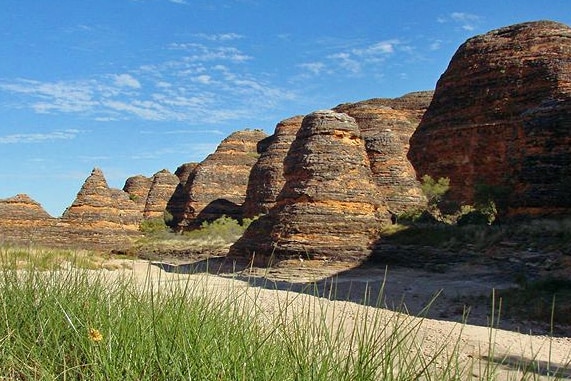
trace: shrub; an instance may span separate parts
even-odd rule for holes
[[[438,180],[434,180],[431,176],[425,174],[422,178],[421,188],[424,194],[427,198],[429,206],[434,206],[443,199],[442,198],[448,191],[450,187],[450,178],[439,178]]]
[[[146,219],[141,222],[139,226],[139,231],[140,231],[146,234],[152,234],[165,232],[169,229],[165,222],[164,218],[157,217],[155,218]]]

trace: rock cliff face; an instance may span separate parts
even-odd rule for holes
[[[25,194],[19,194],[13,197],[4,199],[0,199],[0,242],[7,242],[19,244],[28,244],[36,240],[41,237],[43,232],[55,224],[56,219],[51,217],[43,208],[40,204]]]
[[[365,148],[365,144],[355,120],[348,115],[327,110],[313,113],[305,117],[284,161],[284,175],[286,180],[275,205],[268,214],[253,222],[242,238],[231,248],[230,255],[251,255],[255,252],[257,258],[268,258],[272,256],[278,258],[318,257],[342,260],[361,260],[370,253],[370,245],[376,237],[380,225],[388,220],[388,214],[374,182]]]
[[[49,220],[53,218],[43,209],[42,205],[25,194],[19,194],[13,197],[5,199],[0,199],[0,221],[4,221],[8,220],[15,221],[40,221]]]
[[[241,206],[245,200],[250,171],[258,158],[257,143],[268,136],[261,130],[246,130],[236,132],[223,140],[214,153],[210,155],[194,169],[186,183],[184,191],[188,198],[181,221],[175,221],[181,229],[186,229],[198,226],[204,221],[211,221],[225,215],[240,219],[242,215]]]
[[[571,94],[571,27],[554,22],[540,21],[509,26],[467,40],[456,52],[447,69],[438,82],[433,100],[416,132],[412,135],[409,156],[419,176],[428,174],[435,178],[451,177],[450,199],[462,204],[473,204],[476,186],[483,184],[494,189],[503,212],[509,215],[559,213],[571,212]]]
[[[186,185],[188,182],[190,188],[190,186],[194,177],[195,170],[199,163],[185,163],[177,168],[174,174],[178,177],[179,182],[167,203],[165,208],[172,219],[166,223],[173,229],[180,230],[179,224],[184,220],[186,205],[190,202],[188,190]]]
[[[128,178],[124,184],[123,191],[128,193],[130,197],[136,204],[140,206],[142,212],[147,201],[147,197],[153,181],[152,179],[142,175],[137,175]]]
[[[147,219],[152,218],[163,218],[166,208],[168,202],[171,198],[180,182],[180,180],[178,176],[165,169],[160,171],[153,175],[151,185],[147,196],[143,214],[143,217]]]
[[[415,170],[407,158],[409,147],[409,139],[417,127],[432,98],[433,91],[411,93],[399,98],[391,99],[373,99],[361,102],[338,105],[334,110],[338,112],[343,112],[355,118],[366,144],[366,147],[375,181],[390,210],[396,214],[407,210],[421,207],[426,205],[426,200],[420,188],[420,184],[417,180]]]
[[[283,174],[283,162],[294,140],[303,120],[303,116],[296,116],[282,121],[277,124],[274,134],[258,143],[258,152],[260,156],[250,172],[246,197],[243,207],[244,217],[251,218],[258,215],[268,213],[270,209],[274,206],[277,198],[285,183],[285,178]]]
[[[92,228],[97,227],[124,230],[137,230],[142,217],[140,207],[129,197],[128,193],[118,189],[110,189],[101,170],[96,167],[86,180],[77,195],[72,205],[65,210],[62,216],[62,221],[67,222],[72,222],[78,225]]]

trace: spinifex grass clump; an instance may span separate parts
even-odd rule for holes
[[[7,269],[16,269],[55,270],[65,268],[72,266],[76,268],[89,269],[104,269],[113,270],[125,267],[129,267],[129,260],[110,262],[111,256],[87,250],[59,249],[50,249],[39,247],[22,247],[6,245],[0,245],[0,268]],[[112,259],[128,259],[116,255]]]
[[[150,267],[145,283],[125,274],[70,269],[53,271],[21,270],[9,269],[0,270],[0,375],[9,380],[331,380],[433,380],[470,379],[470,365],[459,361],[459,339],[454,335],[439,337],[442,343],[427,354],[420,320],[398,313],[385,313],[381,310],[346,302],[333,302],[301,293],[263,290],[230,280],[210,288],[211,276],[165,274],[157,277]]]

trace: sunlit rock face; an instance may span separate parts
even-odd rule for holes
[[[80,225],[94,227],[124,229],[137,230],[142,219],[142,212],[140,206],[132,200],[127,192],[109,187],[103,173],[99,168],[94,168],[90,175],[85,181],[71,206],[66,209],[62,216],[64,222],[73,222]]]
[[[187,181],[184,190],[186,201],[180,221],[175,221],[180,229],[188,229],[198,226],[205,221],[212,221],[224,215],[238,219],[242,218],[242,205],[245,201],[250,171],[258,159],[257,144],[268,135],[260,130],[242,130],[234,133],[222,141],[218,148],[203,161],[194,168]]]
[[[438,82],[432,102],[410,142],[409,157],[419,176],[428,174],[435,178],[450,177],[451,185],[448,198],[460,204],[473,204],[477,187],[483,185],[495,189],[502,212],[508,215],[529,215],[559,213],[569,213],[571,209],[571,75],[571,28],[563,24],[546,21],[519,24],[499,29],[469,39],[457,50],[447,69]]]
[[[416,129],[432,98],[433,91],[424,91],[407,94],[398,98],[377,98],[355,103],[346,103],[338,106],[333,110],[346,113],[354,118],[358,125],[365,143],[375,181],[390,211],[397,214],[408,210],[421,208],[426,205],[426,199],[422,191],[414,169],[407,157],[409,146],[409,139]]]
[[[380,226],[388,221],[388,213],[374,180],[364,142],[355,119],[343,113],[326,110],[312,113],[306,116],[284,160],[284,171],[285,183],[277,198],[275,206],[264,216],[254,222],[239,241],[230,249],[230,255],[249,256],[255,254],[259,258],[292,258],[304,257],[356,261],[366,258],[370,253],[370,246],[376,238]]]

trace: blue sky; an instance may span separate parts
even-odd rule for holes
[[[459,45],[468,38],[496,28],[525,21],[550,19],[571,25],[571,2],[565,0],[536,1],[532,0],[431,1],[327,0],[2,0],[0,18],[0,199],[24,192],[41,203],[50,214],[57,217],[69,206],[93,167],[101,167],[111,187],[121,188],[127,177],[138,174],[149,176],[164,168],[174,171],[182,162],[201,161],[231,132],[246,128],[260,128],[271,134],[277,122],[291,116],[375,97],[396,97],[412,91],[432,89]]]

